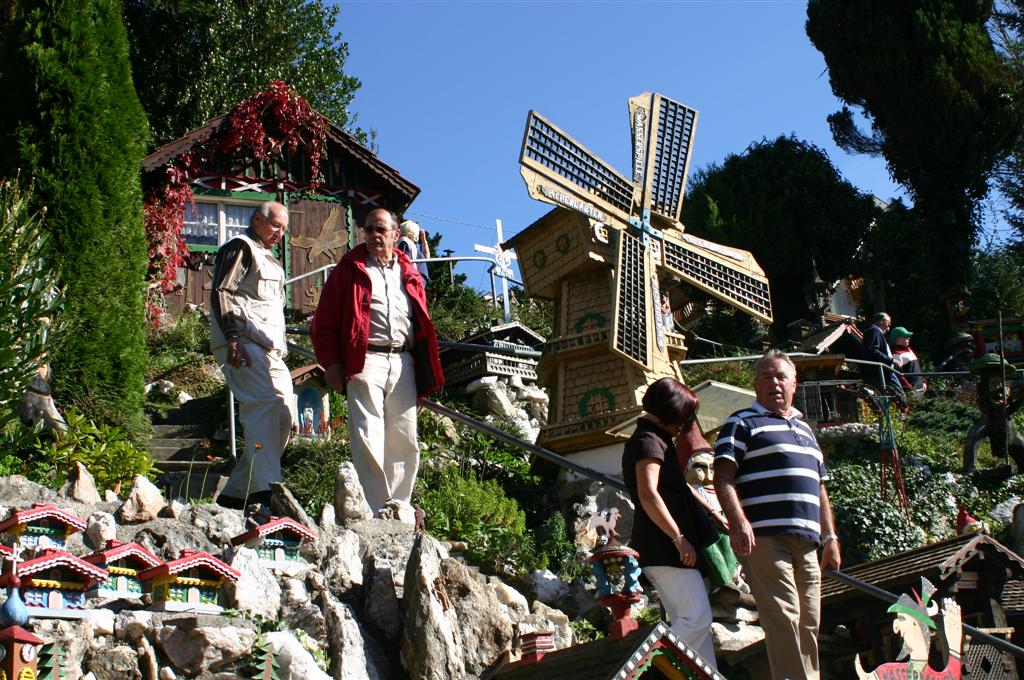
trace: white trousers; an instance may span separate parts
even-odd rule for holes
[[[239,406],[238,411],[244,433],[245,449],[223,489],[223,495],[244,500],[249,494],[270,490],[270,482],[280,482],[282,478],[281,457],[289,441],[294,420],[294,400],[290,372],[280,353],[276,350],[269,352],[258,345],[240,339],[251,360],[250,365],[235,368],[226,362],[227,347],[216,349],[215,357]]]
[[[698,569],[659,566],[643,568],[643,573],[654,585],[666,610],[668,622],[673,633],[697,652],[706,662],[717,670],[717,666],[711,630],[712,618],[711,608],[703,579]]]
[[[394,354],[367,352],[363,371],[349,379],[346,385],[349,431],[353,462],[369,506],[377,513],[390,499],[410,502],[419,464],[419,451],[417,437],[415,373],[413,359],[409,353]]]

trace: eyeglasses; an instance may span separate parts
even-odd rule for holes
[[[394,230],[390,227],[384,226],[378,226],[376,227],[372,226],[364,227],[365,233],[375,233],[384,234],[388,232]]]

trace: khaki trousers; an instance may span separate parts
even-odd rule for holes
[[[280,353],[275,350],[269,352],[259,345],[241,340],[252,364],[235,368],[226,362],[226,346],[215,350],[215,358],[220,363],[228,385],[239,405],[238,412],[244,433],[245,449],[229,478],[222,492],[225,496],[244,500],[250,494],[270,490],[270,482],[280,482],[282,478],[281,457],[289,441],[294,420],[294,400],[290,372]]]
[[[819,676],[818,644],[817,639],[820,616],[820,571],[817,554],[817,545],[809,538],[791,535],[771,535],[755,537],[755,548],[749,556],[742,560],[744,571],[757,604],[759,618],[766,637],[766,649],[774,680],[817,680]]]
[[[349,379],[346,385],[349,432],[353,461],[368,504],[375,513],[391,499],[410,502],[418,470],[419,454],[417,435],[415,376],[413,358],[408,352],[397,354],[367,352],[363,371]]]

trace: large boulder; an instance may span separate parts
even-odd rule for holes
[[[332,672],[337,680],[387,680],[392,677],[391,665],[377,643],[367,633],[356,617],[353,609],[347,604],[341,602],[325,591],[321,595],[321,603],[328,630],[329,650]]]
[[[355,596],[350,591],[354,588],[361,587],[363,583],[363,552],[360,536],[351,530],[343,530],[333,537],[332,541],[327,547],[321,570],[330,591],[340,598]]]
[[[331,680],[330,676],[319,667],[311,653],[299,642],[292,633],[285,631],[272,631],[263,636],[274,653],[278,666],[280,680]]]
[[[443,558],[439,544],[427,534],[420,534],[416,538],[405,572],[404,597],[406,611],[401,648],[401,661],[411,680],[446,680],[466,677],[465,651],[457,612],[449,595],[441,564]]]
[[[165,624],[156,630],[155,635],[157,645],[166,658],[178,669],[191,676],[220,668],[245,657],[250,651],[257,637],[254,627],[243,619],[222,619],[218,617],[185,615],[163,620]]]
[[[491,587],[486,578],[457,560],[449,558],[441,561],[441,573],[446,591],[459,626],[462,641],[465,670],[470,677],[478,677],[498,659],[503,652],[511,648],[514,634],[513,621],[508,617],[509,608],[500,601],[495,588]]]
[[[372,511],[367,502],[355,466],[347,461],[340,464],[336,474],[334,509],[336,522],[342,526],[346,526],[355,521],[370,519],[373,515]]]
[[[101,511],[93,512],[88,518],[84,539],[86,544],[95,551],[103,549],[107,546],[108,541],[115,539],[117,528],[116,521],[113,515],[109,513]]]
[[[140,475],[136,477],[128,497],[119,509],[118,514],[123,523],[137,523],[149,521],[157,518],[161,510],[166,506],[166,502],[160,490],[146,477]]]
[[[366,563],[363,610],[366,622],[372,630],[379,633],[385,643],[390,644],[397,642],[402,630],[403,622],[398,599],[398,586],[394,569],[390,560],[371,555]],[[405,578],[403,573],[398,578]]]
[[[232,608],[259,616],[266,620],[276,620],[281,606],[281,589],[275,576],[264,566],[255,550],[244,547],[237,547],[229,564],[241,574],[236,582],[225,584],[224,591]]]
[[[326,623],[321,609],[313,603],[305,582],[298,578],[287,578],[282,585],[282,613],[281,618],[290,629],[303,631],[315,639],[322,640],[326,638]]]
[[[102,499],[97,489],[94,477],[81,461],[76,461],[67,482],[60,490],[60,495],[84,504],[96,504],[101,503]]]
[[[98,680],[142,680],[143,677],[138,664],[136,649],[122,645],[110,647],[101,647],[90,653],[88,659],[86,668]]]

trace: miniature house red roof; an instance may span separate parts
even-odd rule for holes
[[[263,537],[281,531],[297,536],[303,542],[314,542],[317,538],[317,534],[313,531],[289,517],[272,517],[269,521],[231,539],[232,545],[239,545],[257,537]]]
[[[18,575],[25,584],[25,578],[37,574],[45,578],[45,573],[52,569],[67,569],[84,577],[88,587],[108,579],[109,573],[104,569],[83,560],[63,550],[47,549],[39,557],[18,563]],[[10,577],[8,570],[3,580],[6,585]]]
[[[62,510],[53,505],[37,503],[30,508],[19,511],[12,511],[10,515],[0,523],[0,532],[7,532],[12,528],[43,519],[52,519],[77,531],[84,531],[86,527],[85,522],[67,511]]]
[[[182,550],[179,558],[148,569],[138,574],[138,580],[143,581],[149,581],[162,576],[175,575],[194,568],[199,569],[205,569],[213,572],[232,581],[236,581],[241,576],[239,572],[215,557],[204,552],[188,549]]]
[[[164,562],[136,542],[123,543],[114,539],[107,541],[107,547],[87,555],[83,559],[88,562],[98,565],[107,565],[122,559],[129,559],[140,569],[146,569],[161,565]]]
[[[13,557],[14,551],[11,547],[1,544],[0,545],[0,559],[8,559]]]
[[[0,644],[10,641],[24,644],[41,645],[46,642],[20,626],[14,625],[0,631]]]

